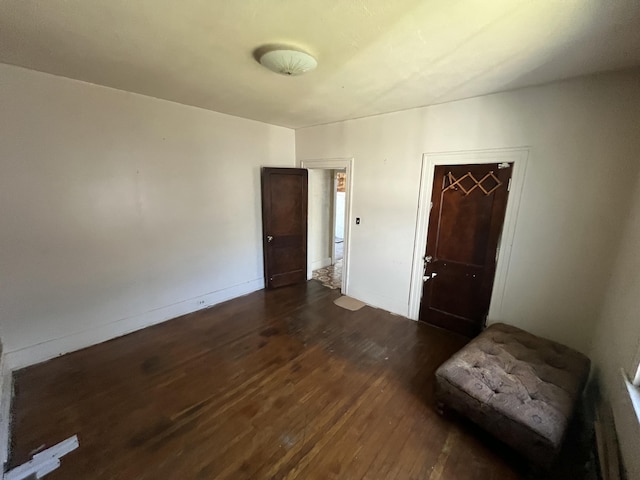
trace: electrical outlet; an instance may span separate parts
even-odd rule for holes
[[[205,304],[205,300],[198,300],[198,305],[203,305]]]

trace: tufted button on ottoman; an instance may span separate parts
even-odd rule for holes
[[[550,467],[561,447],[566,430],[589,374],[590,360],[581,353],[560,344],[535,336],[515,327],[503,324],[493,324],[436,370],[436,397],[439,404],[462,414],[518,451],[535,464],[542,467]]]

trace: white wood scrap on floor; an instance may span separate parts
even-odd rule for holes
[[[35,475],[35,478],[40,479],[60,466],[60,458],[70,452],[78,448],[79,444],[77,434],[33,456],[32,460],[5,473],[3,479],[6,480],[24,480]]]

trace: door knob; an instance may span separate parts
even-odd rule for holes
[[[426,256],[425,255],[424,260],[426,263],[431,263],[433,258],[432,256]]]
[[[269,235],[267,235],[267,242],[272,242],[273,238],[273,236]]]

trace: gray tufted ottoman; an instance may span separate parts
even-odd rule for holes
[[[517,328],[503,324],[493,324],[436,370],[436,396],[438,403],[465,416],[522,454],[537,466],[549,468],[559,452],[569,422],[587,379],[590,367],[590,360],[580,353],[560,344],[535,336]]]

